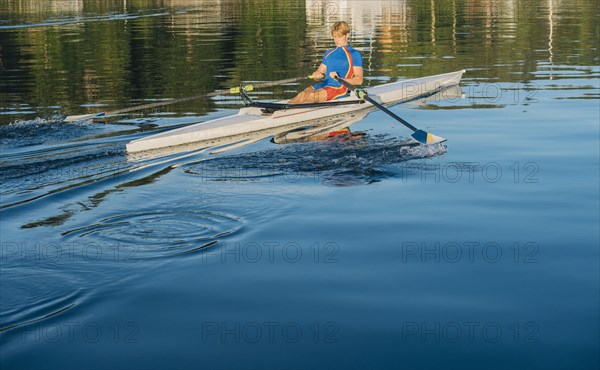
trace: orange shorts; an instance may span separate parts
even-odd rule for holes
[[[320,90],[325,90],[327,94],[326,101],[330,101],[335,99],[341,97],[345,96],[348,92],[348,91],[347,87],[343,86],[337,87],[327,86],[317,89]],[[314,87],[313,85],[313,89],[318,90]]]

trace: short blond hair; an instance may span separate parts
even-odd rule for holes
[[[333,37],[342,37],[350,33],[350,27],[347,22],[343,21],[338,21],[340,22],[337,22],[332,26],[331,33]]]

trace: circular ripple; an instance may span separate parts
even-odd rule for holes
[[[3,256],[7,258],[0,282],[0,290],[2,294],[2,305],[0,305],[0,333],[38,322],[67,311],[76,306],[82,297],[82,290],[78,285],[77,278],[67,272],[41,268],[32,268],[32,266],[14,266],[22,263],[22,256],[16,258]]]
[[[218,239],[232,234],[240,229],[242,223],[239,217],[225,213],[199,210],[157,210],[151,211],[123,214],[109,217],[101,220],[96,224],[67,231],[63,235],[98,239],[102,243],[108,243],[112,246],[119,245],[134,246],[136,251],[148,251],[167,250],[171,252],[186,252],[214,244]]]

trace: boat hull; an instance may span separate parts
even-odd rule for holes
[[[293,109],[277,111],[271,115],[264,116],[260,108],[250,107],[240,109],[237,114],[176,129],[132,141],[126,145],[127,152],[131,153],[175,146],[216,139],[250,132],[266,130],[295,123],[307,122],[349,113],[373,107],[369,102],[362,104],[354,104],[335,107],[324,107]],[[465,70],[455,72],[400,81],[368,88],[369,96],[382,104],[399,103],[419,98],[435,92],[443,88],[454,85],[459,83]],[[347,101],[358,100],[355,96],[342,99]]]

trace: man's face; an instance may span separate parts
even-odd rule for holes
[[[349,38],[349,34],[347,34],[342,36],[338,36],[336,35],[332,36],[334,41],[336,45],[336,47],[342,46],[347,44]]]

